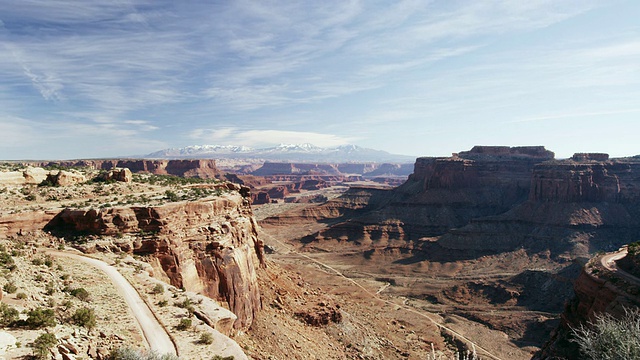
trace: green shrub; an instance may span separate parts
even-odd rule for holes
[[[53,266],[53,260],[50,255],[46,255],[43,261],[46,266],[50,268]]]
[[[25,322],[27,326],[33,329],[44,327],[51,327],[56,325],[54,310],[50,309],[37,308],[27,312],[28,317]]]
[[[165,198],[170,201],[172,202],[176,202],[180,200],[180,199],[176,193],[170,190],[166,190],[165,193]]]
[[[82,301],[86,301],[88,300],[90,295],[88,291],[86,289],[82,288],[75,288],[70,291],[70,294],[75,297]]]
[[[161,284],[156,284],[153,289],[152,292],[154,294],[163,294],[165,290],[164,286]]]
[[[201,334],[197,342],[200,344],[207,345],[209,345],[213,343],[213,338],[212,334],[208,332],[205,332]]]
[[[107,357],[107,360],[178,360],[178,357],[168,354],[159,355],[153,352],[148,353],[137,350],[127,347],[122,347],[111,351]]]
[[[22,300],[27,298],[27,294],[23,292],[20,292],[16,294],[16,298]]]
[[[37,359],[49,359],[49,349],[57,344],[57,340],[54,334],[48,333],[43,333],[35,339],[32,345],[34,352],[34,357]]]
[[[56,291],[56,287],[54,282],[53,281],[49,281],[45,287],[45,293],[48,295],[53,295]]]
[[[578,328],[573,330],[574,337],[573,341],[577,343],[580,349],[581,353],[589,359],[640,359],[640,310],[637,309],[633,310],[625,310],[626,314],[622,319],[617,319],[609,314],[601,314],[596,316],[594,322],[589,322],[587,326],[582,325]]]
[[[95,327],[96,323],[96,318],[94,310],[92,308],[88,308],[84,307],[86,308],[81,308],[76,310],[76,311],[72,316],[72,322],[76,325],[84,327],[90,330]]]
[[[182,318],[176,328],[177,329],[182,331],[190,329],[192,325],[192,320],[189,318]]]
[[[3,290],[7,293],[11,294],[16,292],[17,291],[17,287],[13,282],[9,282],[3,286]]]
[[[14,308],[4,303],[0,303],[0,327],[8,327],[14,325],[19,319],[19,311]]]
[[[6,267],[7,267],[14,264],[14,261],[11,255],[12,254],[6,253],[8,252],[1,251],[0,254],[0,264],[1,264]]]

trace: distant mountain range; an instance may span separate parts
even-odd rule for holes
[[[346,162],[413,163],[417,157],[393,154],[384,151],[365,148],[354,145],[347,145],[325,148],[306,143],[304,144],[282,144],[274,147],[264,148],[252,148],[244,146],[216,145],[198,145],[179,148],[170,148],[144,155],[145,158],[178,159],[210,158],[215,159],[259,159],[267,161],[308,162],[341,163]]]

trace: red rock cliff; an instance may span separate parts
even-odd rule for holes
[[[253,218],[248,198],[234,191],[215,198],[209,198],[193,202],[177,202],[155,207],[130,207],[93,210],[64,210],[48,224],[47,229],[53,231],[68,231],[92,234],[109,235],[141,233],[152,234],[137,237],[133,244],[120,244],[121,248],[132,252],[151,256],[157,270],[166,275],[172,285],[196,292],[201,292],[212,298],[226,302],[238,318],[234,325],[235,329],[247,329],[261,306],[255,268],[256,264],[263,264],[262,244],[258,237],[256,222]]]

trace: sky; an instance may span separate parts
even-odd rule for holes
[[[576,152],[606,152],[613,156],[640,155],[640,1],[634,0],[432,0],[381,1],[373,0],[273,1],[55,0],[0,0],[0,159],[69,159],[141,155],[167,148],[194,145],[241,145],[260,148],[286,143],[308,143],[325,147],[350,144],[406,155],[444,156],[479,145],[544,145],[562,159]]]

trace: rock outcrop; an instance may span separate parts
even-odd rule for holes
[[[50,171],[40,168],[29,167],[22,171],[6,171],[0,172],[0,185],[36,185],[40,183],[46,179],[49,172]]]
[[[68,186],[85,182],[86,181],[86,177],[78,172],[72,171],[58,170],[60,171],[51,171],[47,176],[44,182],[53,186]]]
[[[126,182],[128,183],[132,181],[132,172],[127,168],[114,168],[99,175],[99,179],[102,181],[113,181]]]
[[[236,185],[228,184],[232,191],[218,197],[191,202],[176,202],[156,207],[124,207],[84,210],[66,209],[56,216],[45,228],[53,233],[112,235],[117,238],[122,236],[122,241],[117,242],[113,250],[120,250],[148,256],[158,273],[163,275],[172,285],[191,291],[205,294],[210,297],[225,302],[238,317],[234,329],[247,329],[251,324],[254,316],[261,307],[260,295],[256,277],[256,264],[264,265],[262,243],[258,237],[258,230],[249,205],[248,192]],[[138,234],[131,243],[124,234]]]

